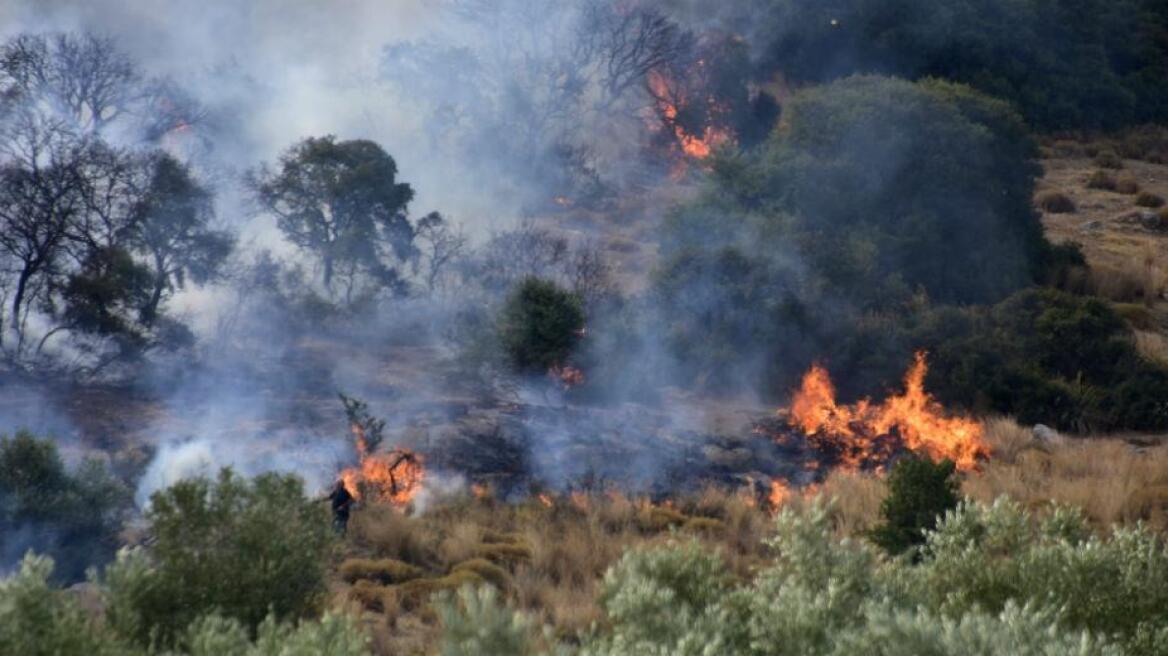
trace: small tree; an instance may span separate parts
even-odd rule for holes
[[[560,288],[551,282],[537,278],[525,278],[509,296],[503,308],[499,325],[500,340],[513,367],[520,372],[541,373],[556,365],[564,364],[581,337],[585,318],[581,303],[577,296]]]
[[[212,613],[237,621],[252,631],[271,613],[278,622],[314,615],[324,592],[324,555],[332,537],[324,507],[306,498],[301,480],[295,476],[270,473],[246,481],[225,468],[214,482],[204,479],[186,480],[154,495],[146,515],[154,541],[145,556],[120,558],[106,573],[111,600],[108,606],[109,621],[122,633],[132,635],[145,645],[155,639],[169,645],[197,618]]]
[[[935,529],[939,518],[947,511],[957,507],[959,499],[954,462],[947,460],[937,462],[913,456],[903,459],[896,463],[888,478],[889,494],[881,504],[881,512],[884,522],[873,529],[870,536],[873,542],[894,556],[925,542],[924,532]]]

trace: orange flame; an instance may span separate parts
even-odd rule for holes
[[[565,392],[566,391],[585,382],[585,374],[581,369],[567,365],[553,365],[548,371],[548,377],[559,384]]]
[[[669,79],[666,74],[658,70],[651,70],[647,76],[647,83],[656,105],[657,112],[664,123],[670,127],[683,154],[693,159],[700,160],[708,158],[716,147],[728,142],[731,136],[728,130],[710,125],[704,126],[701,135],[689,133],[677,120],[685,100],[680,93],[672,89]]]
[[[541,504],[548,508],[553,507],[554,503],[551,496],[545,493],[541,493],[537,495],[537,497]]]
[[[484,485],[475,483],[470,486],[472,494],[475,498],[482,499],[489,498],[491,494],[489,489]]]
[[[785,482],[778,480],[773,480],[770,487],[770,491],[767,498],[769,504],[772,509],[779,509],[789,501],[793,494],[793,490]]]
[[[887,398],[882,404],[874,404],[866,399],[851,406],[839,406],[835,400],[835,389],[826,370],[816,364],[806,373],[790,409],[790,423],[808,435],[835,442],[841,449],[841,465],[854,470],[873,463],[880,469],[892,454],[888,452],[887,440],[881,439],[895,431],[906,448],[933,458],[952,460],[962,472],[975,469],[979,461],[989,455],[989,448],[984,440],[982,423],[972,419],[946,416],[940,404],[923,389],[927,368],[925,352],[917,352],[913,364],[904,377],[905,393]]]
[[[341,480],[351,495],[360,501],[367,492],[371,499],[396,505],[404,505],[411,501],[420,490],[425,473],[420,457],[408,449],[398,448],[383,453],[369,453],[367,441],[361,426],[354,423],[351,427],[354,435],[359,459],[359,465],[344,469],[340,475]]]

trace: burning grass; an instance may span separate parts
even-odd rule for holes
[[[410,516],[389,505],[369,504],[356,510],[344,545],[334,589],[336,604],[361,609],[380,653],[420,653],[434,648],[441,629],[428,603],[429,595],[467,583],[491,582],[511,601],[549,626],[560,639],[569,639],[604,618],[597,600],[603,575],[629,548],[663,544],[680,535],[720,550],[736,577],[747,581],[772,558],[764,541],[772,527],[774,507],[753,492],[710,487],[696,494],[656,503],[615,492],[534,495],[520,504],[499,502],[484,489],[440,500],[421,516]],[[1035,438],[1033,431],[1005,418],[992,418],[980,424],[979,435],[991,457],[960,473],[963,495],[985,502],[1006,494],[1026,507],[1045,512],[1051,501],[1080,506],[1096,528],[1143,521],[1161,530],[1168,528],[1168,446],[1118,438]],[[789,488],[780,505],[801,509],[819,495],[836,499],[829,521],[839,537],[861,537],[877,524],[886,486],[880,471],[840,467],[829,472],[818,484]]]

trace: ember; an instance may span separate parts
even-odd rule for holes
[[[358,423],[352,426],[359,458],[359,465],[342,470],[340,477],[349,493],[359,500],[367,497],[376,501],[398,505],[405,505],[414,498],[420,489],[425,473],[420,457],[408,449],[398,448],[383,453],[370,453],[363,429]]]
[[[548,372],[548,377],[559,384],[566,391],[585,382],[585,377],[584,373],[581,369],[570,366],[553,365]]]
[[[923,382],[927,369],[925,354],[919,351],[904,380],[905,392],[877,404],[865,399],[853,405],[838,405],[835,400],[835,389],[826,370],[816,364],[805,375],[800,389],[794,397],[788,418],[790,425],[801,430],[815,450],[835,454],[836,465],[851,470],[870,469],[883,470],[897,453],[906,450],[923,454],[935,459],[950,459],[963,471],[973,470],[989,453],[980,422],[968,418],[948,417],[939,403],[924,390]]]

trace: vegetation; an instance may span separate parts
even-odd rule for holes
[[[1101,130],[1168,120],[1168,79],[1161,64],[1166,56],[1165,34],[1168,30],[1168,11],[1155,0],[1026,1],[990,0],[981,3],[962,0],[923,3],[907,0],[881,4],[850,0],[812,4],[791,0],[771,3],[764,15],[765,66],[797,81],[821,82],[856,73],[882,73],[914,79],[939,78],[970,84],[982,92],[1015,102],[1029,123],[1040,131]]]
[[[1047,191],[1039,194],[1036,198],[1036,203],[1040,209],[1046,212],[1053,213],[1074,213],[1077,209],[1076,205],[1072,199],[1063,192],[1055,191]]]
[[[155,643],[174,645],[197,618],[214,614],[242,626],[247,632],[255,631],[270,614],[279,622],[293,621],[316,614],[324,595],[324,556],[332,538],[324,506],[305,498],[299,478],[268,473],[247,481],[225,469],[214,482],[204,479],[185,480],[152,496],[146,515],[154,541],[146,551],[126,552],[105,570],[104,583],[109,590],[108,621],[120,633],[145,646]]]
[[[579,298],[549,281],[528,277],[520,282],[507,298],[499,319],[499,338],[512,365],[517,371],[541,374],[553,367],[566,365],[584,327],[584,314]]]
[[[131,494],[99,460],[87,460],[73,472],[67,470],[52,439],[38,439],[26,430],[11,437],[0,437],[0,535],[4,536],[5,558],[18,559],[27,550],[36,550],[55,559],[58,564],[56,571],[58,579],[71,583],[84,579],[87,568],[101,565],[112,559],[119,545],[118,534],[131,506]]]
[[[959,483],[956,479],[954,462],[944,461],[935,463],[925,458],[909,457],[897,462],[890,473],[887,482],[889,492],[882,503],[880,512],[884,522],[873,529],[870,536],[874,543],[890,554],[897,555],[924,543],[927,532],[934,529],[939,519],[947,512],[956,507],[959,501]]]

